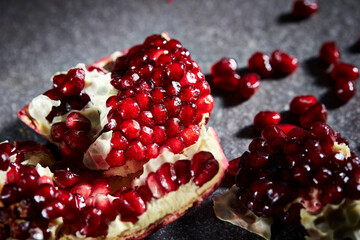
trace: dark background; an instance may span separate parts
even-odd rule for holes
[[[10,1],[0,0],[0,140],[36,140],[45,144],[45,140],[33,132],[18,120],[16,113],[33,98],[51,87],[50,78],[55,72],[66,70],[80,62],[88,64],[117,50],[125,49],[143,41],[147,35],[167,31],[171,37],[178,39],[190,50],[193,59],[197,61],[205,74],[209,74],[209,66],[224,56],[234,57],[238,62],[240,67],[246,67],[248,58],[256,51],[263,51],[269,53],[278,48],[295,55],[301,61],[297,71],[289,77],[279,80],[264,80],[260,89],[251,99],[242,103],[234,103],[231,97],[215,91],[215,107],[209,124],[217,130],[225,153],[229,160],[242,154],[255,134],[251,127],[253,117],[260,110],[271,110],[283,112],[286,118],[289,102],[295,96],[301,94],[312,94],[325,103],[329,109],[328,123],[336,130],[340,130],[349,141],[353,151],[359,153],[360,128],[359,123],[360,109],[358,105],[360,94],[356,95],[350,102],[342,106],[336,106],[332,97],[330,79],[320,79],[312,73],[311,65],[318,52],[319,48],[324,41],[335,40],[342,50],[342,61],[360,66],[360,54],[353,51],[351,47],[360,36],[359,27],[360,19],[359,0],[320,0],[320,11],[310,19],[299,22],[291,22],[283,21],[283,15],[289,11],[292,1],[288,0],[248,0],[204,1],[178,0],[168,4],[165,0],[149,1],[87,1],[83,0],[71,1]],[[202,205],[178,220],[148,237],[148,239],[261,239],[254,235],[232,225],[216,219],[213,213],[210,197]],[[281,226],[273,231],[274,239],[294,239],[301,237],[301,232]],[[216,191],[215,195],[225,191],[225,186]]]

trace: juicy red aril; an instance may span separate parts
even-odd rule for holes
[[[141,197],[135,190],[131,189],[128,189],[122,192],[121,192],[118,199],[114,200],[114,204],[117,208],[117,210],[124,218],[131,217],[135,216],[135,217],[139,216],[147,210],[146,205],[142,198]]]
[[[331,76],[333,80],[337,81],[343,79],[349,81],[354,81],[358,79],[359,77],[359,69],[356,67],[350,64],[339,62],[334,67],[331,72]]]
[[[119,110],[120,114],[123,119],[133,119],[137,118],[140,112],[140,108],[136,101],[130,98],[124,98],[119,105]]]
[[[56,190],[55,187],[49,184],[42,184],[44,185],[40,185],[40,186],[35,193],[33,197],[33,198],[37,204],[43,205],[47,203],[54,198]]]
[[[261,52],[256,52],[249,58],[248,63],[248,68],[252,71],[258,74],[262,77],[266,78],[271,77],[272,73],[273,75],[273,70],[271,64],[270,66],[270,61],[268,56],[265,54]]]
[[[192,102],[196,102],[200,95],[200,91],[195,86],[191,85],[186,85],[188,86],[183,87],[180,93],[179,98],[183,101]]]
[[[280,73],[285,74],[290,74],[294,72],[297,69],[298,65],[298,61],[295,57],[284,52],[280,50],[275,50],[271,55],[270,59],[270,63],[274,70]]]
[[[78,194],[82,196],[85,200],[89,197],[93,190],[93,186],[87,183],[80,183],[72,187],[72,188],[70,192],[75,195],[76,194]]]
[[[184,126],[188,126],[192,124],[194,122],[197,112],[197,108],[195,104],[191,103],[184,103],[181,108],[179,115],[179,118],[184,125]]]
[[[167,138],[166,131],[165,127],[161,126],[155,126],[154,129],[154,142],[158,144],[162,144]]]
[[[185,184],[189,182],[191,178],[190,165],[191,162],[188,160],[179,160],[174,163],[176,174],[179,184]]]
[[[296,127],[295,125],[291,124],[278,124],[277,126],[281,129],[282,129],[285,134],[288,134],[292,129]]]
[[[187,147],[195,143],[199,138],[200,134],[200,130],[198,126],[196,125],[190,125],[190,126],[186,128],[182,131],[181,136],[183,140],[186,147]]]
[[[154,105],[151,109],[151,112],[153,116],[155,124],[160,125],[160,124],[164,124],[168,118],[168,114],[167,110],[163,104],[156,104],[158,105]]]
[[[221,76],[225,75],[229,73],[233,73],[236,71],[237,67],[237,63],[235,59],[225,57],[221,59],[213,65],[211,66],[210,71],[211,75],[216,76]]]
[[[169,163],[165,163],[158,169],[156,173],[157,173],[159,180],[163,188],[168,192],[175,191],[178,189],[179,185],[177,178],[176,172],[174,164]]]
[[[37,189],[39,185],[39,177],[38,175],[30,174],[23,174],[25,175],[21,176],[17,183],[19,193],[23,196],[31,196]]]
[[[45,205],[41,212],[42,218],[43,216],[46,220],[47,219],[51,220],[61,216],[62,215],[65,208],[65,206],[60,202],[56,200],[55,200]]]
[[[185,145],[183,139],[180,137],[172,137],[174,138],[169,138],[165,143],[169,148],[171,152],[176,153],[174,154],[179,153],[184,149]]]
[[[305,112],[301,115],[300,116],[300,123],[302,127],[307,128],[314,122],[318,121],[322,122],[326,122],[327,118],[327,111],[326,106],[320,103],[317,103],[311,107]]]
[[[281,117],[280,113],[276,112],[268,111],[260,111],[254,118],[254,126],[256,130],[261,131],[267,126],[272,125],[276,125],[281,121]]]
[[[205,164],[204,168],[199,171],[198,172],[194,177],[194,182],[196,185],[201,187],[204,184],[212,179],[216,174],[218,172],[219,166],[217,161],[213,159],[210,160],[205,163]]]
[[[174,97],[167,98],[164,104],[168,111],[168,116],[171,117],[177,116],[179,114],[181,107],[181,103],[182,105],[180,98],[174,96]]]
[[[52,125],[51,130],[51,135],[53,140],[57,142],[58,142],[62,141],[65,134],[65,133],[68,129],[66,125],[67,124],[63,122],[59,122]]]
[[[151,159],[157,157],[159,154],[159,145],[155,143],[153,143],[146,146],[146,151],[145,155],[146,159]]]
[[[240,77],[239,75],[234,72],[230,72],[232,73],[228,73],[221,75],[212,77],[212,82],[215,88],[221,89],[227,91],[236,91],[239,85]]]
[[[154,138],[154,133],[153,129],[152,129],[148,127],[144,126],[144,128],[143,126],[140,133],[140,137],[139,138],[141,142],[145,145],[151,144],[153,142]]]
[[[64,141],[74,150],[78,151],[85,152],[91,144],[91,142],[90,140],[84,132],[76,131],[69,131],[65,133],[64,137]]]
[[[206,95],[210,94],[211,90],[210,91],[210,86],[207,81],[203,80],[204,81],[199,81],[195,84],[196,88],[198,88],[200,91],[200,96]]]
[[[205,113],[211,113],[212,110],[214,106],[214,99],[211,94],[200,97],[199,99],[196,103],[196,105],[198,109],[198,115],[201,114],[201,119],[199,120],[202,120],[202,114]]]
[[[336,97],[342,101],[347,102],[355,95],[355,91],[356,91],[354,83],[351,81],[346,80],[344,79],[343,79],[336,81],[335,92]]]
[[[298,19],[302,19],[310,17],[312,15],[318,11],[319,5],[317,1],[315,0],[298,0],[294,2],[292,12],[291,14],[293,18]]]
[[[13,203],[17,202],[20,196],[19,193],[18,188],[16,183],[8,183],[7,185],[6,183],[2,189],[0,198],[2,202],[6,205],[10,205]]]
[[[319,52],[319,56],[321,60],[325,61],[325,62],[330,64],[334,64],[338,62],[340,58],[340,51],[338,47],[334,41],[330,41],[328,42],[324,42],[321,47]]]
[[[60,88],[61,92],[66,96],[71,96],[80,93],[80,91],[84,88],[85,84],[85,71],[82,69],[76,68],[68,71],[65,78],[61,83]]]
[[[79,113],[77,112],[73,112],[69,114],[66,119],[66,125],[68,129],[74,130],[87,132],[89,131],[91,127],[91,121]]]
[[[124,151],[122,150],[115,149],[111,149],[105,160],[106,160],[110,167],[114,167],[124,165],[125,163]]]
[[[290,112],[291,112],[295,114],[302,114],[305,112],[311,107],[317,103],[317,99],[313,96],[311,95],[302,95],[294,97],[290,103]]]
[[[125,150],[128,144],[128,141],[124,135],[119,131],[116,131],[112,133],[112,136],[110,144],[112,148],[123,150]]]
[[[166,73],[169,79],[177,81],[181,80],[184,74],[184,64],[183,64],[179,62],[172,62],[168,64],[167,64],[165,68],[166,69]]]
[[[144,159],[146,151],[145,146],[139,141],[135,141],[130,143],[129,142],[128,148],[126,153],[126,157],[130,160],[140,160]]]
[[[146,181],[147,185],[147,186],[151,192],[153,197],[156,198],[160,198],[166,194],[166,191],[162,186],[158,177],[156,173],[150,173],[147,177]]]
[[[126,138],[130,140],[137,138],[140,134],[140,125],[137,121],[133,120],[126,120],[121,123],[120,128]]]
[[[79,218],[79,225],[80,231],[79,229],[80,234],[87,235],[88,235],[96,230],[99,226],[101,222],[101,210],[98,209],[98,208],[90,206],[83,208],[81,212],[81,216]]]
[[[0,170],[5,171],[8,169],[10,162],[10,161],[9,157],[15,154],[16,152],[16,148],[11,144],[6,142],[0,144]]]
[[[183,127],[179,119],[177,118],[171,118],[169,119],[168,119],[165,125],[166,130],[168,138],[169,137],[173,137],[177,135],[182,132],[183,128]]]
[[[261,84],[259,75],[253,73],[249,73],[242,76],[239,83],[239,92],[242,97],[247,99],[254,95],[255,93],[259,88]]]

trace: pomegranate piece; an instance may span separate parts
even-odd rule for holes
[[[321,47],[319,53],[319,58],[329,64],[334,64],[338,62],[341,56],[340,51],[338,47],[334,41],[330,41],[328,42],[324,42]]]
[[[290,103],[290,112],[296,114],[301,114],[305,113],[308,109],[317,103],[317,99],[314,96],[310,95],[302,95],[294,97]]]
[[[293,3],[293,7],[291,15],[294,19],[304,19],[309,17],[318,11],[319,7],[319,5],[317,1],[315,0],[298,0]]]
[[[250,98],[251,96],[255,94],[255,92],[259,89],[261,84],[259,75],[253,73],[249,73],[244,75],[243,75],[240,80],[239,87],[239,92],[242,97],[246,99]]]
[[[280,113],[271,111],[262,111],[258,113],[257,113],[255,117],[254,118],[254,126],[256,130],[261,131],[267,126],[273,125],[277,125],[281,120],[281,116]]]
[[[284,52],[280,50],[275,50],[271,55],[270,59],[270,63],[274,70],[275,71],[281,74],[283,74],[287,75],[292,73],[297,69],[298,65],[298,59],[291,55]]]
[[[331,76],[333,80],[337,81],[343,79],[349,81],[354,81],[358,79],[359,77],[359,72],[358,68],[350,64],[339,62],[334,67],[331,72]]]
[[[272,76],[273,72],[273,69],[271,65],[270,66],[270,61],[269,56],[261,52],[256,52],[249,58],[248,63],[248,68],[252,71],[258,74],[262,77],[264,78],[268,78]]]

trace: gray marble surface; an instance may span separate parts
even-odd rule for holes
[[[310,19],[296,23],[283,21],[281,16],[289,11],[292,1],[288,0],[228,0],[224,1],[206,0],[176,0],[172,3],[168,3],[164,0],[150,1],[87,1],[83,0],[71,1],[40,1],[0,0],[0,140],[35,140],[45,144],[45,140],[33,132],[18,120],[16,113],[34,97],[51,87],[49,79],[55,72],[68,69],[80,62],[88,64],[117,50],[124,49],[141,42],[148,35],[165,31],[182,42],[202,68],[205,74],[209,72],[209,66],[223,56],[236,57],[240,67],[245,67],[248,59],[252,53],[259,50],[269,53],[275,49],[280,48],[296,56],[300,61],[299,69],[292,75],[280,80],[266,80],[254,97],[244,103],[234,103],[231,97],[215,92],[215,107],[209,124],[217,130],[226,155],[230,160],[245,151],[254,134],[250,127],[254,115],[261,110],[274,110],[286,113],[289,101],[295,96],[301,94],[314,94],[330,108],[328,122],[335,130],[340,130],[349,141],[353,151],[360,153],[360,126],[358,122],[360,111],[358,94],[347,104],[335,107],[330,92],[331,84],[313,75],[309,64],[316,55],[322,42],[335,39],[342,51],[342,60],[360,66],[360,54],[352,52],[348,49],[360,36],[358,29],[360,21],[359,0],[320,0],[321,11]],[[202,205],[178,220],[151,235],[147,239],[261,239],[239,228],[217,220],[212,212],[212,204],[209,197]],[[301,232],[281,226],[274,229],[273,239],[302,239]],[[226,190],[224,186],[214,193],[216,195]]]

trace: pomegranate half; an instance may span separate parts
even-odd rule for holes
[[[33,100],[18,113],[21,120],[37,132],[59,147],[63,160],[55,164],[49,177],[53,183],[53,189],[47,184],[42,191],[61,195],[66,199],[59,203],[46,200],[39,205],[41,218],[56,219],[56,237],[67,239],[74,239],[82,237],[95,237],[101,239],[131,239],[144,237],[156,229],[173,221],[198,204],[216,188],[222,179],[228,165],[214,129],[205,127],[215,102],[210,93],[210,87],[196,62],[191,59],[190,54],[177,40],[169,38],[167,34],[149,36],[143,43],[121,52],[117,52],[86,67],[80,64],[66,72],[56,74],[52,77],[53,87]],[[79,221],[75,224],[72,210],[79,215]],[[47,220],[48,224],[42,232],[50,230],[52,222]],[[25,199],[16,199],[17,203]],[[51,215],[56,208],[56,214]]]

